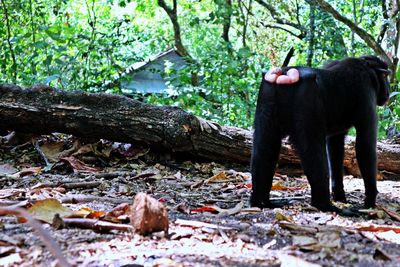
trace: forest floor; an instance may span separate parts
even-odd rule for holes
[[[331,213],[320,212],[310,206],[310,189],[305,177],[289,177],[276,173],[271,197],[275,199],[290,199],[291,204],[282,208],[261,210],[248,207],[248,200],[251,190],[249,167],[245,166],[172,160],[168,155],[158,156],[145,149],[123,144],[104,142],[84,144],[65,135],[36,137],[33,142],[0,145],[0,208],[6,206],[27,208],[34,217],[43,221],[41,225],[55,240],[68,261],[77,266],[287,266],[400,266],[400,181],[379,181],[378,209],[365,211],[358,217],[344,217]],[[30,226],[13,216],[0,216],[0,266],[56,266],[57,261]],[[90,222],[95,221],[111,222],[115,225],[129,225],[129,211],[123,203],[131,203],[138,192],[144,192],[161,202],[168,209],[169,231],[154,232],[145,236],[118,228],[107,230],[96,229]],[[349,203],[361,207],[363,198],[363,183],[361,179],[345,176],[345,187]],[[68,217],[79,217],[83,223],[74,227],[65,223]],[[52,220],[56,213],[61,215],[57,220]]]

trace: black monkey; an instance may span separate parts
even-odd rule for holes
[[[259,91],[254,126],[253,149],[251,165],[253,189],[250,200],[251,206],[264,207],[273,207],[269,199],[269,195],[281,145],[281,139],[287,135],[299,154],[302,166],[311,187],[312,205],[323,211],[340,211],[337,207],[333,206],[330,200],[329,180],[328,171],[332,182],[333,199],[337,201],[346,201],[343,185],[343,173],[344,139],[347,132],[353,125],[356,130],[356,151],[358,164],[365,184],[365,207],[374,207],[377,193],[376,180],[377,169],[376,157],[377,124],[376,105],[384,105],[389,97],[389,84],[387,76],[390,72],[386,63],[374,56],[365,56],[357,58],[349,58],[339,61],[334,61],[326,65],[321,69],[302,67],[295,67],[301,75],[298,82],[287,84],[270,83],[263,77]],[[286,74],[290,68],[283,68],[281,74]]]

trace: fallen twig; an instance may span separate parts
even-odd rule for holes
[[[104,231],[109,231],[114,230],[123,231],[127,232],[134,231],[134,228],[130,225],[124,224],[120,224],[103,221],[97,220],[99,219],[77,218],[62,218],[63,222],[63,225],[69,227],[75,227],[87,229],[90,229],[103,232]]]
[[[363,231],[368,232],[381,232],[392,231],[399,234],[400,232],[400,227],[396,226],[380,225],[372,224],[364,226],[365,225],[357,225],[353,227],[346,227],[335,225],[309,225],[305,226],[283,221],[280,221],[279,224],[281,227],[290,230],[300,232],[305,232],[309,233],[314,234],[320,231],[343,231],[353,233],[356,231],[361,232]]]
[[[14,215],[23,217],[27,220],[27,224],[36,231],[39,237],[48,249],[53,256],[58,260],[59,266],[67,267],[72,265],[67,261],[62,252],[56,241],[50,236],[49,232],[44,229],[37,220],[34,219],[28,212],[23,209],[19,208],[12,208],[0,207],[0,216],[9,215]]]
[[[177,219],[174,223],[183,226],[187,226],[199,228],[204,227],[214,229],[223,229],[227,230],[234,229],[231,227],[221,226],[219,225],[207,223],[202,222],[198,221],[186,220],[181,219]]]
[[[58,187],[62,187],[66,189],[74,189],[79,188],[88,189],[96,187],[100,185],[101,183],[102,182],[92,181],[90,182],[69,182],[49,183],[45,183],[37,185],[31,188],[33,189],[50,187],[51,188]]]
[[[119,199],[115,198],[103,197],[84,195],[70,195],[65,197],[64,197],[60,200],[62,204],[63,203],[75,203],[73,204],[80,203],[86,203],[95,201],[100,202],[108,202],[114,204],[118,204],[127,203],[132,204],[132,199]]]
[[[7,206],[18,205],[16,204],[20,203],[20,201],[16,201],[3,199],[0,199],[0,207],[5,206]]]
[[[383,225],[376,225],[372,224],[368,226],[364,226],[356,227],[352,230],[362,231],[375,232],[379,232],[392,231],[398,234],[400,234],[400,227]]]
[[[388,214],[391,218],[395,220],[400,221],[400,214],[397,213],[381,206],[377,207],[381,209],[384,211],[384,212]]]
[[[93,175],[97,178],[102,178],[108,180],[108,179],[112,179],[116,178],[120,176],[132,176],[132,177],[136,176],[136,172],[126,172],[118,171],[120,172],[105,173],[101,173],[95,174]]]
[[[236,206],[230,209],[223,210],[216,216],[219,217],[220,217],[232,215],[239,213],[242,209],[244,205],[244,203],[243,202],[239,202]]]
[[[156,173],[142,173],[140,174],[139,174],[131,178],[132,180],[139,179],[143,179],[151,177],[156,175]]]

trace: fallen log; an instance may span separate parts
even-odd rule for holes
[[[0,129],[7,130],[13,130],[25,133],[48,134],[54,132],[58,132],[70,134],[80,137],[102,138],[114,141],[147,145],[154,149],[178,152],[185,152],[212,160],[222,160],[236,162],[247,163],[250,157],[251,135],[249,131],[233,127],[222,127],[217,124],[203,120],[176,107],[149,105],[123,96],[107,94],[90,94],[82,92],[70,92],[58,90],[44,85],[40,85],[24,89],[14,85],[0,85]]]
[[[146,145],[155,150],[161,150],[189,154],[210,160],[243,163],[247,164],[251,156],[251,132],[247,130],[228,126],[221,126],[215,123],[201,119],[176,107],[150,105],[122,96],[106,94],[92,94],[81,92],[72,92],[62,91],[43,85],[39,85],[24,89],[15,85],[0,85],[0,130],[13,130],[25,133],[48,134],[54,132],[60,132],[82,137],[100,138],[114,141]],[[395,175],[400,174],[400,145],[394,145],[379,143],[378,148],[379,169]],[[290,144],[283,142],[280,163],[280,167],[293,166],[300,170],[300,162]],[[350,174],[359,175],[355,163],[354,140],[346,141],[345,167]]]

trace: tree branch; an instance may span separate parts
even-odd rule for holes
[[[330,4],[323,0],[305,0],[308,2],[317,4],[320,8],[326,12],[330,13],[334,18],[343,23],[347,26],[353,31],[362,39],[365,41],[368,46],[374,50],[374,52],[383,57],[384,60],[388,63],[392,65],[393,63],[384,50],[376,40],[367,32],[363,29],[357,26],[357,25],[347,18],[343,16],[333,8]]]
[[[267,3],[262,0],[256,0],[257,4],[258,3],[269,11],[271,15],[277,22],[277,23],[282,24],[288,25],[297,29],[301,30],[305,30],[303,26],[299,24],[295,23],[292,22],[283,18],[279,17],[279,15],[278,13],[273,6],[268,3]]]
[[[392,4],[390,12],[388,14],[390,18],[392,18],[397,15],[397,14],[399,11],[399,1],[397,0],[392,0]]]
[[[175,46],[178,51],[182,56],[186,57],[191,61],[192,59],[184,46],[182,42],[180,26],[178,22],[177,11],[177,1],[175,0],[173,2],[173,8],[169,7],[165,2],[164,0],[158,0],[158,3],[160,7],[162,7],[169,17],[173,25],[174,33],[174,38]]]
[[[267,28],[270,28],[277,29],[285,31],[290,34],[296,37],[301,40],[305,38],[304,37],[307,35],[303,32],[302,32],[299,34],[297,34],[281,26],[276,25],[266,24],[262,22],[259,22],[261,25]]]
[[[158,5],[164,9],[169,16],[171,16],[169,15],[174,13],[174,12],[172,8],[168,7],[164,0],[158,0]]]
[[[387,12],[387,10],[385,0],[381,0],[382,14],[385,21],[381,27],[381,29],[377,39],[377,43],[381,45],[381,44],[383,40],[389,25],[387,20],[389,19]]]
[[[231,25],[232,4],[232,0],[225,0],[225,5],[228,10],[228,14],[224,14],[223,29],[222,38],[225,42],[229,42],[229,32]]]

